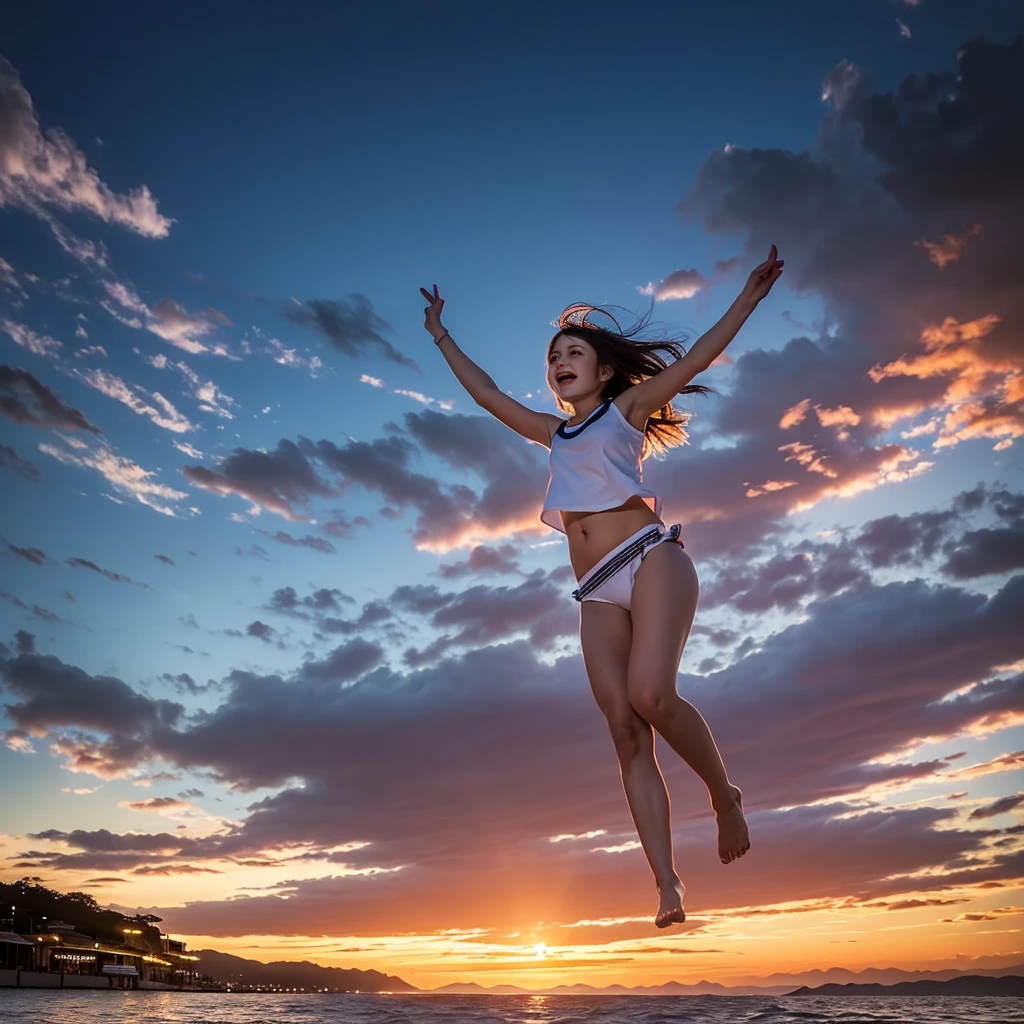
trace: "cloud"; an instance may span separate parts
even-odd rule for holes
[[[234,418],[233,410],[237,403],[233,398],[227,395],[211,380],[204,380],[183,362],[179,361],[175,365],[186,381],[193,396],[198,402],[201,410],[229,420]]]
[[[7,545],[7,550],[11,553],[35,565],[40,566],[50,564],[54,561],[40,549],[34,547],[28,548],[19,547],[8,542]]]
[[[337,550],[329,540],[311,535],[297,538],[282,530],[271,532],[259,529],[259,533],[277,542],[293,547],[303,547],[326,554],[335,554]]]
[[[125,194],[115,193],[103,182],[71,139],[57,127],[41,131],[30,96],[11,63],[0,55],[0,205],[14,205],[40,216],[47,207],[66,212],[87,212],[108,223],[118,224],[146,237],[160,238],[168,234],[172,222],[159,213],[156,202],[146,186],[140,186]]]
[[[999,488],[987,490],[979,485],[971,491],[961,492],[947,508],[902,516],[894,514],[869,521],[861,530],[856,545],[870,566],[920,565],[942,556],[944,560],[936,567],[954,579],[967,579],[1024,568],[1024,496]],[[973,517],[986,509],[995,514],[996,525],[970,529]]]
[[[103,394],[120,402],[136,413],[147,417],[156,425],[176,433],[183,433],[197,428],[183,415],[177,411],[171,402],[158,392],[150,393],[140,386],[127,382],[113,374],[102,370],[91,370],[84,373],[75,373],[78,378]]]
[[[939,700],[968,681],[980,680],[1015,656],[1015,623],[1024,599],[1024,577],[1017,577],[989,600],[952,587],[929,587],[921,582],[862,588],[815,602],[805,620],[768,639],[760,649],[708,678],[684,676],[685,691],[710,714],[727,698],[736,713],[723,716],[723,742],[742,766],[770,730],[772,743],[790,744],[803,772],[760,773],[765,799],[788,803],[840,796],[886,780],[935,772],[933,764],[870,763],[881,754],[903,748],[916,737],[952,734],[977,721],[989,721],[1013,707],[1024,678],[999,676],[953,699]],[[402,723],[391,718],[399,692],[416,704],[406,711],[422,728],[423,715],[454,715],[459,707],[480,705],[477,729],[504,731],[507,723],[479,703],[497,702],[511,715],[516,700],[526,702],[515,714],[533,714],[532,700],[552,700],[551,687],[566,686],[579,697],[587,693],[577,658],[563,659],[550,668],[535,663],[530,644],[518,642],[494,648],[476,648],[436,669],[401,677],[388,672],[369,677],[361,689],[339,699],[338,715],[346,716],[345,707],[360,708],[361,731],[380,713],[380,728],[399,729]],[[445,596],[432,587],[393,593],[388,602],[406,614],[416,608],[447,625],[491,628],[510,607],[510,598],[539,596],[539,581],[527,581],[523,588]],[[300,705],[289,711],[279,701],[299,697],[297,689],[277,678],[236,673],[233,701],[252,712],[267,700],[266,718],[284,731],[289,715],[308,720]],[[231,779],[253,785],[273,783],[266,771],[315,775],[320,771],[313,751],[296,761],[277,758],[257,743],[229,773]],[[354,658],[363,671],[380,656],[378,646],[359,640],[297,670],[295,679],[318,683],[344,662],[350,679]],[[188,738],[190,767],[223,761],[229,748],[242,758],[241,733],[225,748],[218,728],[201,750]],[[285,607],[316,605],[328,609],[340,599],[332,591],[303,603],[291,588],[283,588],[275,603]],[[956,648],[928,673],[918,670],[950,634],[958,637]],[[822,729],[808,742],[805,720],[819,721],[831,707],[836,729]],[[166,756],[186,736],[153,737],[156,752]],[[476,680],[496,671],[506,684],[479,689]],[[855,729],[854,715],[885,722],[884,728]],[[862,682],[866,672],[874,679],[870,700],[866,700]],[[325,729],[331,715],[317,707]],[[511,673],[522,681],[507,692]],[[212,727],[213,718],[202,720],[200,732]],[[495,616],[475,609],[488,603]]]
[[[75,359],[93,356],[100,356],[105,358],[108,354],[105,348],[99,345],[94,345],[76,350],[74,354]]]
[[[15,727],[37,736],[45,736],[51,730],[65,726],[77,729],[95,730],[120,736],[115,745],[126,757],[137,758],[143,749],[130,739],[161,726],[169,726],[178,722],[184,711],[182,705],[164,700],[152,700],[135,692],[129,685],[112,676],[93,676],[52,656],[45,656],[23,648],[17,655],[0,660],[0,675],[6,695],[12,702],[4,704],[6,713]],[[79,762],[79,769],[89,762]]]
[[[1010,811],[1019,806],[1024,800],[1024,793],[1014,794],[996,800],[992,803],[972,811],[969,817],[973,820],[991,818]]]
[[[259,620],[255,620],[248,625],[245,630],[231,629],[226,629],[219,631],[224,635],[236,638],[255,638],[269,644],[273,644],[282,650],[287,647],[277,636],[277,632],[269,625]]]
[[[13,448],[4,444],[0,444],[0,467],[7,469],[27,479],[35,481],[39,479],[39,472],[33,464],[21,458]],[[3,396],[0,396],[0,408],[3,408]]]
[[[578,609],[567,600],[567,588],[553,583],[539,572],[515,587],[492,587],[477,585],[450,596],[431,616],[432,623],[440,628],[455,627],[458,631],[451,639],[451,643],[466,645],[483,645],[526,632],[535,646],[540,649],[548,647],[557,639],[577,633],[579,626]]]
[[[702,606],[711,607],[727,604],[733,612],[755,614],[774,609],[791,612],[801,607],[804,602],[868,584],[873,570],[915,567],[957,579],[967,579],[1024,569],[1024,496],[1000,488],[988,489],[980,485],[955,497],[947,508],[905,515],[892,514],[867,521],[857,532],[846,531],[839,541],[807,541],[782,546],[765,557],[744,556],[720,562],[710,583],[702,589]],[[994,515],[998,526],[972,529],[977,517]]]
[[[151,319],[147,325],[148,329],[177,347],[189,352],[195,353],[209,351],[219,352],[216,347],[212,348],[201,343],[197,339],[213,331],[216,326],[209,313],[189,314],[182,305],[169,298],[161,298],[154,303],[150,310]]]
[[[387,927],[401,904],[436,914],[437,870],[458,880],[444,891],[448,907],[466,904],[485,922],[508,913],[483,897],[503,863],[544,882],[545,921],[594,917],[593,892],[601,893],[601,915],[629,915],[649,897],[646,877],[635,860],[593,854],[585,844],[549,844],[547,836],[605,831],[607,847],[634,842],[610,744],[577,656],[542,663],[529,640],[474,648],[431,667],[401,675],[386,667],[382,645],[354,636],[328,654],[300,665],[288,676],[232,671],[220,704],[189,719],[140,695],[121,722],[110,710],[111,682],[28,652],[6,659],[4,673],[35,667],[34,682],[7,699],[14,728],[51,731],[51,748],[74,769],[113,779],[156,757],[183,770],[207,770],[239,789],[285,787],[251,805],[244,820],[207,839],[178,842],[164,854],[199,864],[279,850],[344,864],[346,870],[403,866],[390,882],[368,889],[326,880],[301,882],[300,891],[345,907],[370,929]],[[985,850],[986,834],[956,828],[958,809],[876,807],[864,795],[875,788],[933,781],[947,790],[954,775],[945,760],[915,760],[910,753],[919,740],[1009,727],[1019,710],[1024,677],[992,673],[1018,650],[1017,627],[1024,604],[1024,576],[989,597],[919,582],[863,587],[813,603],[802,620],[765,641],[760,649],[706,678],[683,674],[679,686],[712,722],[734,778],[758,778],[747,787],[758,862],[726,879],[715,873],[712,824],[703,801],[677,800],[677,837],[702,898],[728,907],[854,891],[863,898],[1015,876],[1020,867],[1011,851]],[[147,839],[79,840],[105,850],[41,853],[40,862],[56,869],[123,870],[151,861],[150,851],[119,850]],[[455,624],[480,628],[477,613],[432,587],[393,592],[388,601],[404,618],[455,609]],[[343,600],[337,591],[300,596],[284,588],[281,606],[331,608]],[[249,929],[267,909],[259,904],[229,912],[220,927]],[[81,721],[51,678],[67,680],[91,698]],[[474,595],[477,605],[492,598],[495,621],[510,597],[506,587]],[[194,926],[221,903],[183,909]],[[661,758],[673,786],[685,770],[675,758]],[[39,691],[53,695],[44,712],[24,710]],[[783,761],[764,760],[764,748],[787,750]],[[928,875],[909,882],[892,876],[927,869]],[[809,852],[793,871],[793,844]],[[522,737],[529,735],[532,757],[522,759]],[[429,765],[430,771],[409,772],[408,764]],[[502,891],[520,891],[510,876]],[[356,841],[361,848],[329,852]]]
[[[428,406],[435,405],[444,410],[451,410],[454,406],[454,400],[443,400],[430,397],[419,391],[415,391],[404,389],[393,389],[393,393],[402,396],[410,398],[419,403]]]
[[[453,579],[472,575],[503,574],[519,572],[519,564],[515,559],[518,550],[512,545],[503,545],[497,548],[484,545],[478,545],[472,548],[467,559],[456,563],[442,564],[438,571],[440,576],[445,579]]]
[[[419,370],[415,361],[400,352],[384,338],[381,332],[391,330],[390,325],[374,311],[370,301],[362,294],[354,294],[346,300],[311,299],[303,303],[296,300],[284,307],[283,312],[286,318],[293,323],[314,329],[324,336],[337,351],[352,358],[364,355],[374,348],[388,361]]]
[[[182,472],[191,483],[217,494],[236,494],[289,520],[301,520],[307,518],[301,511],[314,496],[331,496],[336,492],[319,477],[298,446],[291,441],[281,440],[274,451],[268,452],[237,448],[220,463],[216,471],[200,466],[184,466]]]
[[[13,266],[0,256],[0,284],[14,291],[24,298],[28,295],[18,278]]]
[[[94,470],[106,479],[117,491],[162,514],[174,517],[177,513],[172,503],[188,497],[186,493],[154,481],[155,473],[144,469],[133,461],[119,455],[108,445],[100,443],[92,448],[79,448],[80,454],[74,454],[50,444],[39,444],[39,450],[63,463]]]
[[[709,432],[728,439],[729,447],[676,454],[648,469],[670,505],[687,508],[689,543],[707,553],[759,543],[784,528],[786,515],[825,501],[908,479],[929,467],[918,439],[932,436],[939,452],[953,444],[983,438],[1005,450],[1024,427],[1024,357],[1014,340],[1024,329],[1024,307],[1010,270],[1024,225],[1024,171],[1011,122],[1024,112],[1016,87],[1024,58],[1021,40],[1004,47],[978,39],[960,48],[957,71],[910,77],[891,93],[876,92],[868,75],[844,61],[827,76],[821,92],[830,106],[813,145],[803,152],[730,146],[707,157],[679,209],[713,233],[743,238],[748,259],[761,258],[773,241],[787,258],[791,289],[821,296],[829,330],[817,339],[798,337],[776,350],[742,352],[731,371],[731,392],[708,402]],[[938,251],[917,243],[950,235],[969,240],[964,244],[941,243],[942,252],[959,256],[938,267]],[[762,481],[797,483],[765,494]],[[699,416],[694,425],[695,449],[705,435]],[[896,426],[903,428],[902,445],[889,436]]]
[[[189,443],[185,442],[173,441],[174,447],[191,458],[199,459],[205,457],[204,453]]]
[[[275,363],[291,368],[307,368],[314,379],[321,375],[323,368],[323,362],[318,356],[306,357],[299,355],[296,349],[286,347],[277,337],[268,337],[266,346],[260,350],[266,354],[270,355]]]
[[[422,514],[414,540],[431,550],[448,550],[479,540],[501,537],[520,532],[548,532],[537,522],[548,473],[542,447],[527,442],[490,417],[459,414],[442,415],[429,409],[420,413],[408,413],[403,418],[406,430],[427,452],[440,458],[454,468],[475,472],[483,482],[482,490],[469,507],[470,521],[466,522],[456,506],[456,515],[444,514],[435,520],[429,509]],[[463,490],[452,492],[456,502],[464,501]]]
[[[929,325],[922,333],[923,354],[872,367],[868,374],[875,383],[891,377],[945,378],[948,382],[941,400],[932,404],[932,411],[940,414],[935,448],[949,447],[964,440],[981,437],[1003,438],[995,450],[1001,450],[1024,433],[1024,364],[1020,359],[995,353],[986,355],[980,347],[981,341],[994,330],[1001,319],[994,313],[963,324],[948,316],[941,325]],[[911,404],[903,409],[885,410],[884,418],[887,425],[915,416],[923,410]]]
[[[0,412],[16,423],[70,431],[83,430],[97,435],[101,429],[90,423],[80,411],[66,405],[56,392],[40,382],[27,370],[1,365],[0,370]]]
[[[914,243],[925,250],[930,261],[940,269],[961,259],[967,250],[967,243],[969,239],[979,234],[983,228],[977,222],[961,233],[949,233],[943,236],[939,242],[933,242],[923,239]]]
[[[303,511],[314,497],[333,495],[353,485],[381,494],[388,503],[380,514],[394,519],[410,507],[419,514],[411,535],[418,547],[441,552],[483,540],[524,531],[539,532],[546,529],[537,520],[547,472],[536,445],[530,445],[488,416],[444,415],[428,409],[422,413],[409,413],[404,416],[405,430],[389,425],[389,435],[368,441],[350,440],[341,446],[325,439],[315,441],[300,437],[297,443],[283,438],[272,453],[237,448],[216,470],[187,466],[182,470],[190,481],[214,493],[237,494],[290,520],[305,518]],[[437,456],[457,468],[475,473],[483,482],[480,495],[464,484],[446,484],[414,468],[415,461],[424,454]],[[314,464],[319,463],[339,477],[336,489],[318,475]]]
[[[0,599],[8,602],[18,609],[28,613],[28,617],[51,624],[65,623],[63,619],[55,613],[35,603],[26,603],[16,596],[0,589]]]
[[[96,270],[105,271],[110,269],[109,256],[106,246],[102,241],[94,241],[81,238],[58,221],[56,217],[41,209],[35,212],[48,225],[55,240],[66,253],[83,264]]]
[[[687,270],[681,269],[673,272],[658,282],[650,282],[645,286],[637,287],[640,294],[654,297],[655,301],[664,301],[678,299],[689,299],[706,290],[711,281],[695,269]]]
[[[173,567],[176,565],[173,559],[163,554],[158,554],[154,555],[155,559]]]
[[[180,304],[169,298],[158,299],[151,307],[144,302],[130,283],[108,279],[101,282],[110,299],[101,301],[101,306],[123,325],[135,329],[146,329],[182,350],[193,354],[208,353],[224,356],[229,355],[227,348],[221,344],[207,344],[203,339],[228,319],[213,307],[199,313],[190,314]]]
[[[113,582],[125,583],[149,589],[148,585],[133,580],[127,576],[101,567],[91,561],[77,557],[74,557],[67,560],[66,564],[74,568],[83,568],[99,574]]]
[[[186,810],[192,806],[191,802],[173,797],[155,797],[146,800],[136,801],[120,801],[119,805],[129,810],[148,813],[174,813]]]
[[[326,439],[315,442],[302,439],[299,445],[307,455],[318,460],[341,477],[344,484],[357,484],[368,490],[380,493],[396,511],[412,505],[421,515],[413,539],[426,539],[433,523],[449,523],[454,519],[462,519],[468,527],[470,520],[469,510],[459,506],[458,495],[469,501],[473,498],[472,492],[462,486],[446,490],[437,479],[412,470],[410,465],[417,452],[416,446],[404,437],[393,436],[368,442],[352,440],[341,447]]]
[[[357,515],[350,520],[341,510],[335,510],[332,514],[334,518],[321,524],[321,529],[330,536],[338,540],[350,539],[354,536],[356,526],[371,526],[370,522],[365,516]]]
[[[49,358],[57,358],[63,346],[61,342],[46,336],[38,335],[26,326],[5,318],[0,324],[8,335],[20,346],[37,355]]]

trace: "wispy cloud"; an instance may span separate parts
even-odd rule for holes
[[[176,409],[171,402],[158,392],[150,393],[140,386],[130,383],[111,373],[101,370],[92,370],[75,374],[85,383],[99,391],[103,394],[120,402],[136,413],[148,417],[155,425],[176,433],[188,432],[196,429],[195,425]]]
[[[374,349],[388,361],[419,370],[417,363],[399,351],[381,333],[390,330],[390,326],[373,308],[366,296],[354,293],[348,300],[312,299],[305,302],[294,300],[283,308],[284,316],[293,323],[318,331],[339,353],[354,358]]]
[[[65,212],[87,212],[106,222],[121,225],[143,236],[158,238],[168,235],[172,221],[159,213],[156,202],[146,186],[140,186],[125,194],[117,194],[106,185],[68,135],[57,127],[42,133],[29,93],[22,84],[18,73],[7,59],[0,55],[0,205],[13,204],[38,215],[48,207]]]
[[[145,329],[169,342],[176,347],[192,354],[205,353],[226,356],[231,355],[225,345],[202,340],[227,321],[223,314],[213,308],[197,313],[189,314],[183,306],[169,298],[160,298],[151,307],[143,301],[132,285],[124,281],[104,279],[101,284],[110,298],[101,300],[101,306],[123,325],[136,329]]]
[[[155,473],[144,469],[133,461],[117,454],[109,445],[98,443],[94,447],[85,446],[78,455],[51,444],[41,444],[38,449],[63,463],[97,471],[117,491],[124,494],[162,514],[173,517],[179,515],[172,504],[187,497],[186,493],[156,482]]]
[[[34,354],[50,358],[58,357],[63,346],[62,342],[44,335],[37,334],[26,326],[5,318],[0,324],[3,328],[16,343]]]

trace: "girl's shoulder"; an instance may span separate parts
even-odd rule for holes
[[[636,389],[631,386],[614,399],[612,403],[626,425],[640,434],[645,433],[648,416],[637,413],[632,394]]]

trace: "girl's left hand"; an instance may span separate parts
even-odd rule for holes
[[[754,269],[751,273],[743,289],[743,296],[756,304],[764,298],[782,273],[784,261],[777,258],[777,247],[772,244],[767,260]]]

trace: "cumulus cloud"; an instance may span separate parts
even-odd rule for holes
[[[50,209],[66,212],[87,212],[108,223],[118,224],[147,237],[159,238],[168,235],[171,221],[159,213],[156,202],[146,186],[140,186],[125,194],[115,193],[102,181],[69,136],[58,128],[41,129],[29,93],[22,84],[18,73],[6,58],[0,56],[0,205],[14,205],[39,215]]]
[[[745,238],[749,259],[776,242],[787,259],[791,288],[823,297],[830,331],[818,338],[798,337],[773,351],[745,350],[731,369],[730,392],[705,403],[710,422],[694,421],[694,449],[647,466],[669,507],[686,508],[689,543],[705,554],[759,543],[786,528],[785,516],[816,504],[905,480],[928,469],[936,455],[953,444],[983,439],[1005,451],[1024,425],[1024,357],[1014,341],[1024,328],[1024,303],[1011,271],[1024,221],[1024,167],[1011,123],[1024,113],[1017,87],[1024,59],[1021,40],[1005,46],[978,39],[960,48],[957,72],[910,77],[893,93],[876,92],[869,74],[844,61],[828,75],[821,91],[829,106],[814,144],[803,152],[730,146],[708,156],[679,209],[712,232]],[[709,431],[729,438],[729,447],[696,450]],[[918,244],[936,238],[938,249]]]
[[[638,288],[640,294],[654,297],[655,301],[663,301],[677,299],[689,299],[706,290],[711,282],[696,269],[687,270],[681,269],[670,274],[658,282],[650,282],[646,285]]]
[[[914,568],[960,580],[1011,572],[1024,568],[1024,497],[1001,488],[978,487],[960,494],[946,508],[906,514],[892,514],[868,520],[856,531],[846,531],[836,540],[803,541],[779,547],[765,557],[746,556],[719,563],[714,577],[702,590],[702,607],[712,608],[727,603],[735,612],[758,614],[773,609],[792,612],[811,600],[870,583],[873,571]],[[987,519],[992,525],[978,525]]]
[[[474,575],[503,574],[519,572],[519,563],[514,559],[518,552],[514,545],[503,545],[497,548],[485,545],[477,545],[471,549],[467,559],[454,563],[442,564],[438,571],[442,578],[451,579]]]
[[[274,451],[268,452],[237,448],[213,470],[200,466],[185,466],[182,471],[190,482],[213,493],[238,495],[289,520],[308,519],[300,510],[307,507],[312,496],[332,496],[335,490],[324,482],[296,444],[287,440],[281,440]]]
[[[18,680],[11,719],[16,728],[54,731],[53,746],[77,770],[117,778],[154,756],[191,770],[208,769],[241,788],[286,785],[285,790],[255,803],[244,821],[214,837],[168,848],[168,854],[198,861],[294,847],[329,858],[329,850],[357,839],[366,846],[341,855],[351,865],[411,866],[410,882],[372,892],[376,908],[387,918],[399,900],[429,898],[432,883],[417,883],[423,869],[459,858],[459,902],[494,877],[492,851],[506,850],[537,877],[603,878],[607,885],[587,890],[619,894],[606,905],[611,917],[643,903],[646,882],[635,865],[597,867],[587,845],[547,843],[546,836],[604,831],[610,847],[633,841],[610,745],[576,657],[543,665],[527,641],[470,650],[435,667],[399,676],[383,666],[380,646],[356,637],[284,677],[235,671],[220,706],[186,722],[177,708],[136,696],[119,722],[104,708],[117,683],[26,652],[7,660],[4,671]],[[947,763],[892,756],[923,738],[1009,727],[1018,711],[1024,678],[991,674],[1015,649],[1024,578],[1017,578],[989,599],[960,590],[914,583],[862,589],[815,603],[808,617],[766,642],[764,648],[706,679],[684,675],[680,685],[713,722],[736,778],[758,773],[757,799],[766,807],[792,806],[793,810],[754,813],[759,859],[755,869],[719,882],[714,874],[713,827],[688,800],[677,808],[689,871],[708,897],[728,906],[828,893],[849,885],[875,897],[902,890],[894,875],[929,868],[935,872],[913,884],[927,890],[967,877],[957,865],[970,852],[972,882],[1014,875],[1011,853],[981,856],[983,835],[955,828],[952,808],[871,809],[849,817],[844,799],[881,785],[950,777]],[[39,862],[61,869],[101,864],[79,854],[124,857],[118,869],[146,862],[145,838],[98,836],[75,839],[78,852],[43,853]],[[792,843],[816,851],[796,879],[792,870]],[[62,697],[71,682],[92,701],[69,709]],[[765,745],[788,752],[785,762],[764,762]],[[977,679],[985,682],[951,699],[939,699]],[[521,758],[522,736],[531,736],[531,759]],[[468,813],[477,821],[469,842],[464,825]],[[954,652],[941,645],[950,634],[959,638]],[[662,759],[671,777],[680,770],[673,759]],[[426,593],[405,602],[429,608]],[[430,765],[430,771],[409,773],[409,763]]]

